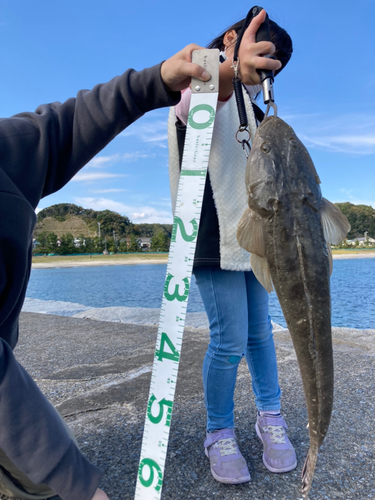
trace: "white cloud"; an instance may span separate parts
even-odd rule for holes
[[[98,211],[105,210],[112,210],[126,216],[134,223],[173,223],[171,210],[157,209],[157,208],[145,205],[134,205],[136,206],[129,205],[106,198],[79,197],[74,199],[74,203],[84,207],[85,208],[91,208]]]
[[[91,193],[112,193],[125,192],[130,190],[126,189],[112,188],[114,189],[110,189],[94,190],[90,190]]]
[[[119,153],[111,155],[105,156],[97,156],[88,163],[85,168],[100,168],[112,165],[118,163],[123,163],[127,162],[136,161],[141,158],[147,158],[153,156],[148,154],[137,151],[133,152],[120,154]]]
[[[127,175],[123,174],[114,174],[103,172],[89,173],[81,172],[76,175],[76,176],[72,178],[72,181],[82,182],[102,180],[107,179],[111,179],[123,177],[127,177]]]
[[[295,129],[297,134],[307,147],[314,148],[330,152],[340,153],[357,156],[362,156],[375,154],[375,118],[370,115],[352,113],[330,116],[319,114],[314,115],[294,114],[286,115],[285,120],[289,122]]]
[[[157,120],[144,118],[141,122],[137,122],[120,134],[120,136],[126,137],[135,136],[143,142],[147,143],[152,142],[156,145],[163,148],[167,147],[167,120]]]

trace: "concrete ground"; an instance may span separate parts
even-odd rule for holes
[[[125,323],[115,323],[22,312],[20,339],[16,352],[17,358],[36,380],[41,389],[67,420],[78,440],[82,450],[91,461],[106,470],[101,486],[112,500],[133,499],[157,328],[153,326]],[[302,498],[300,491],[300,473],[309,445],[306,410],[298,366],[288,331],[280,329],[274,332],[278,359],[280,384],[283,391],[282,410],[289,427],[289,436],[296,448],[298,463],[296,471],[279,475],[273,474],[263,467],[261,446],[254,429],[256,413],[248,370],[245,362],[241,362],[235,396],[237,436],[241,450],[248,463],[252,478],[249,483],[237,486],[219,484],[212,478],[202,446],[205,434],[205,414],[201,376],[201,366],[208,339],[208,330],[189,327],[185,330],[162,499],[227,500],[240,499],[265,500],[298,500]],[[330,429],[320,452],[310,499],[375,499],[375,331],[333,328],[335,356],[336,388],[334,410]]]

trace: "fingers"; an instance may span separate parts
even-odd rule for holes
[[[253,43],[255,43],[256,39],[256,34],[258,30],[261,25],[265,20],[266,16],[266,11],[263,9],[257,16],[253,18],[249,25],[244,34],[244,38],[250,38]]]
[[[166,86],[173,91],[179,91],[189,86],[192,76],[204,81],[211,79],[209,73],[197,64],[191,62],[192,58],[192,52],[203,48],[195,44],[190,44],[162,64],[161,69],[161,76]]]

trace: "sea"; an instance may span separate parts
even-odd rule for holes
[[[126,307],[160,308],[166,274],[166,264],[146,265],[147,264],[135,265],[62,268],[32,269],[26,297],[46,301],[57,301],[81,304],[93,308],[99,308],[119,306]],[[375,329],[375,258],[362,258],[358,259],[335,259],[331,280],[332,326],[362,329]],[[204,312],[204,307],[193,276],[190,292],[187,312]],[[287,327],[275,292],[270,295],[270,313],[273,321],[281,326]]]

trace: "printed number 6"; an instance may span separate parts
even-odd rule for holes
[[[154,479],[154,469],[158,474],[158,482],[155,488],[156,492],[160,490],[163,482],[163,475],[160,467],[153,459],[145,458],[140,462],[138,474],[140,482],[144,487],[148,487],[152,486]],[[143,475],[143,469],[146,465],[150,471],[150,475],[148,479],[144,479]]]

